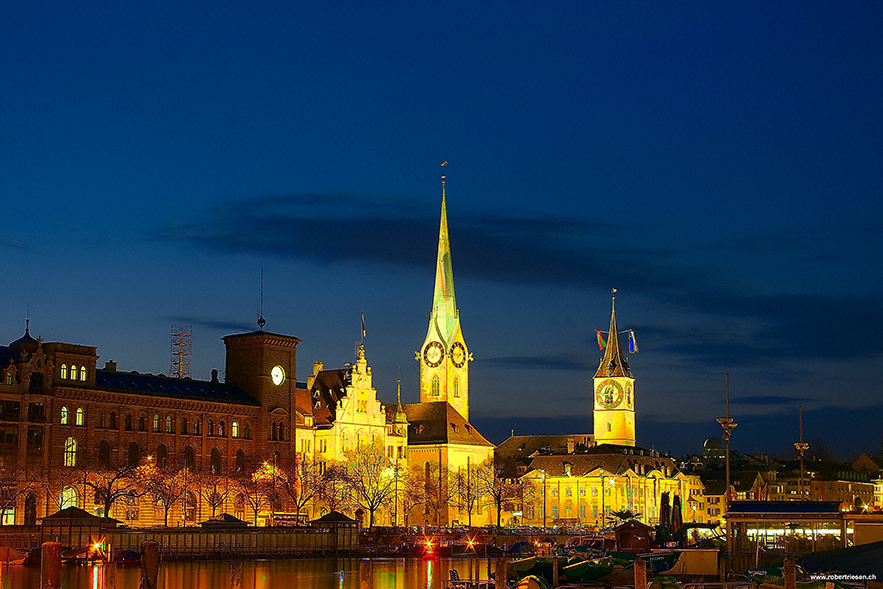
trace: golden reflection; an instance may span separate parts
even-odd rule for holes
[[[426,560],[427,567],[426,578],[426,589],[432,589],[433,585],[433,560]]]

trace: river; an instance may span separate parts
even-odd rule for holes
[[[237,561],[170,561],[161,563],[158,581],[158,589],[359,589],[360,560],[329,557],[318,559]],[[464,580],[468,578],[468,559],[435,559],[410,558],[406,559],[371,559],[370,564],[373,589],[442,589],[449,577],[449,569],[456,568]],[[138,589],[141,575],[139,567],[119,567],[112,571],[101,565],[93,566],[66,566],[62,568],[62,589]],[[40,567],[0,566],[0,589],[40,589]],[[487,579],[487,560],[481,559],[477,570],[481,579]]]

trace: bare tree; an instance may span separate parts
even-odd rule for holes
[[[139,467],[139,474],[142,492],[154,498],[155,502],[162,502],[164,513],[164,525],[168,526],[169,514],[173,506],[179,501],[183,502],[184,496],[190,486],[194,484],[194,477],[189,473],[187,468],[182,466],[177,468],[169,467],[161,468],[156,466],[151,460]]]
[[[479,465],[476,472],[478,483],[482,490],[482,495],[486,497],[496,510],[496,524],[499,529],[501,525],[501,513],[504,502],[520,498],[521,484],[513,483],[511,477],[515,471],[514,462],[504,457],[491,457]]]
[[[341,463],[331,462],[326,464],[321,476],[319,490],[315,497],[325,504],[330,511],[342,511],[349,508],[352,504],[352,498],[349,490],[345,467]]]
[[[254,469],[245,469],[251,474],[244,474],[231,479],[233,486],[251,510],[253,517],[253,524],[257,526],[259,512],[265,507],[270,505],[278,477],[275,467],[264,463]]]
[[[324,480],[319,463],[305,455],[289,469],[281,469],[279,485],[292,501],[295,507],[296,513],[300,514],[306,507],[310,503],[321,493]]]
[[[115,467],[107,465],[88,470],[84,479],[86,487],[94,492],[95,500],[102,503],[105,517],[110,517],[112,507],[117,501],[127,497],[138,497],[144,494],[145,490],[141,480],[137,466],[131,466],[127,463],[123,463]]]
[[[42,488],[41,483],[41,470],[14,465],[7,466],[4,462],[0,467],[0,520],[7,513],[14,513],[20,499],[30,494],[39,492]]]
[[[408,526],[411,513],[416,506],[424,504],[425,498],[425,494],[424,473],[423,468],[418,465],[415,465],[407,469],[400,470],[398,483],[399,489],[399,500],[401,504],[404,525]]]
[[[231,481],[224,475],[207,472],[200,473],[194,477],[194,482],[196,490],[199,495],[211,509],[211,517],[214,518],[217,514],[218,509],[222,507],[230,493],[231,487]]]
[[[437,462],[427,461],[423,468],[424,473],[423,480],[425,510],[424,515],[424,521],[439,526],[443,525],[442,516],[443,510],[449,506],[456,493],[456,487],[452,482],[451,472]]]
[[[369,512],[369,527],[373,526],[376,511],[388,503],[395,493],[395,475],[393,469],[393,463],[387,456],[381,443],[377,442],[370,445],[363,445],[354,450],[346,453],[347,461],[345,465],[346,471],[346,481],[352,492],[353,501]]]
[[[480,467],[469,463],[467,467],[459,469],[452,477],[455,493],[454,497],[456,506],[460,512],[467,512],[468,526],[472,527],[472,514],[480,507],[480,503],[486,493],[486,487],[480,483],[479,475]]]

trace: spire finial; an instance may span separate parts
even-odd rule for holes
[[[266,321],[263,316],[263,271],[264,269],[262,265],[260,268],[260,308],[259,317],[257,323],[261,331],[266,323]]]
[[[397,381],[397,404],[400,409],[401,407],[401,368],[400,366],[398,370],[399,374]]]

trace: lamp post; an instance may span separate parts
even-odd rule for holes
[[[729,415],[729,376],[726,372],[726,415],[717,419],[724,430],[723,438],[726,445],[725,466],[726,464],[726,486],[724,502],[724,516],[726,517],[730,500],[730,444],[729,442],[732,430],[738,425],[735,422]],[[727,544],[728,568],[731,568],[731,562],[733,551],[732,540],[732,536],[729,519],[727,522]]]
[[[799,404],[799,441],[794,444],[798,452],[800,464],[799,492],[801,500],[809,498],[804,496],[804,481],[805,477],[804,456],[809,447],[809,445],[803,441],[802,412],[802,406]]]

